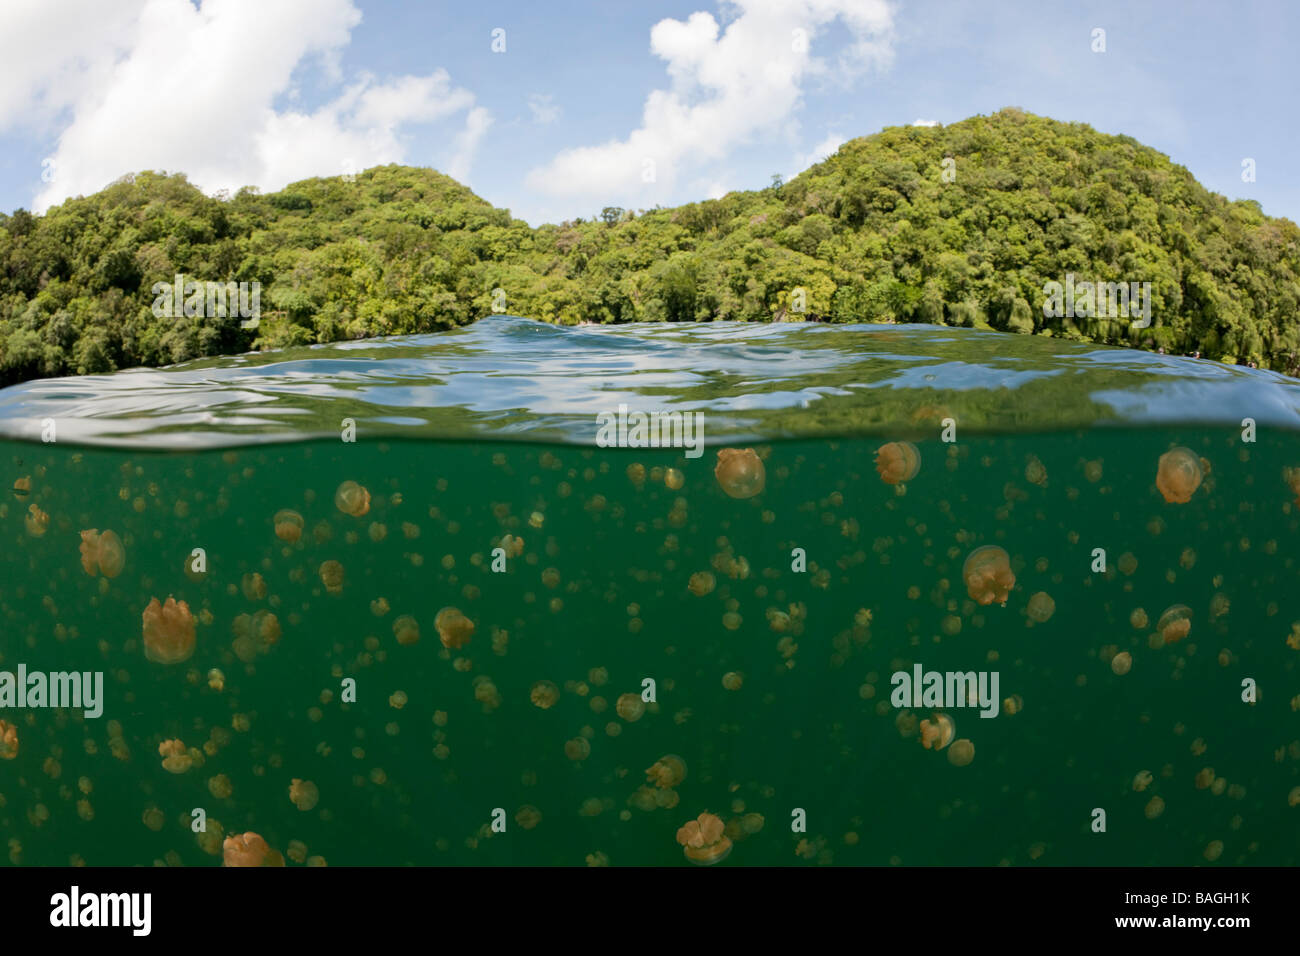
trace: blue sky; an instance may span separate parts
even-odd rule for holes
[[[791,176],[849,139],[920,120],[946,123],[1009,106],[1134,137],[1184,164],[1205,186],[1234,198],[1256,198],[1266,212],[1300,220],[1300,182],[1288,171],[1296,144],[1294,99],[1300,87],[1294,40],[1300,33],[1300,3],[954,2],[950,0],[743,0],[737,3],[550,0],[545,3],[411,3],[371,0],[5,0],[0,21],[0,209],[44,208],[71,195],[94,192],[121,174],[147,168],[183,171],[208,192],[251,184],[270,190],[310,175],[335,175],[388,161],[430,166],[460,178],[484,198],[533,223],[594,215],[603,206],[671,205],[767,184],[773,172]],[[1255,160],[1255,182],[1242,182],[1242,161]],[[1105,52],[1094,52],[1096,28],[1105,30]]]

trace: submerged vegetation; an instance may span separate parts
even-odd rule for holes
[[[1267,217],[1254,201],[1230,201],[1201,187],[1187,170],[1133,139],[1008,109],[945,127],[896,127],[844,144],[836,154],[785,184],[670,209],[634,211],[610,207],[594,218],[532,228],[433,169],[381,166],[356,176],[306,180],[269,195],[248,187],[231,196],[207,197],[180,174],[139,173],[35,216],[23,210],[0,216],[0,385],[38,377],[167,364],[200,356],[452,328],[498,310],[558,323],[801,319],[834,322],[913,322],[994,329],[1189,353],[1296,373],[1300,366],[1300,229],[1289,220]],[[1127,318],[1044,316],[1044,285],[1069,277],[1082,281],[1150,283],[1152,326],[1136,330]],[[259,282],[262,312],[256,328],[245,328],[238,316],[157,317],[154,283],[172,284],[177,274],[199,282]]]

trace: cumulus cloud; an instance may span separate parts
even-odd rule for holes
[[[917,119],[910,125],[918,127],[937,127],[941,125],[940,121],[935,120]]]
[[[307,176],[332,175],[405,159],[403,127],[464,117],[449,160],[462,177],[491,118],[469,91],[456,87],[445,70],[381,81],[366,73],[345,79],[338,58],[362,16],[351,0],[205,0],[197,7],[187,0],[6,0],[0,15],[0,130],[15,126],[59,128],[52,179],[32,203],[39,211],[72,195],[93,193],[125,173],[148,169],[185,172],[192,182],[209,191],[254,185],[270,191]],[[343,90],[317,109],[277,106],[300,101],[295,73],[313,65]]]
[[[567,149],[528,175],[528,186],[542,193],[599,202],[617,200],[626,205],[649,205],[670,196],[677,181],[757,137],[787,130],[800,104],[804,85],[811,76],[850,78],[871,67],[888,65],[892,41],[892,11],[886,0],[736,0],[727,8],[735,15],[724,29],[709,12],[695,12],[684,21],[664,18],[651,29],[650,50],[665,61],[670,87],[652,91],[646,100],[640,125],[625,137],[599,145]],[[813,55],[820,42],[836,31],[849,37],[834,66]]]

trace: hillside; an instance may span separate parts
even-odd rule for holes
[[[0,385],[43,376],[88,373],[287,345],[444,329],[472,321],[498,307],[555,323],[795,319],[800,288],[808,320],[920,322],[972,326],[1189,352],[1296,373],[1300,364],[1300,230],[1289,220],[1267,217],[1254,202],[1231,202],[1202,188],[1186,170],[1134,140],[1009,109],[942,128],[896,127],[845,144],[837,154],[782,185],[669,209],[635,212],[609,208],[596,218],[532,228],[432,169],[377,167],[354,178],[309,179],[267,196],[248,188],[231,197],[207,198],[181,175],[137,173],[90,197],[71,199],[42,216],[0,214]],[[151,310],[154,283],[172,283],[177,273],[199,281],[260,281],[262,317],[258,329],[243,329],[238,318],[157,318]],[[1151,282],[1153,325],[1136,331],[1124,320],[1043,316],[1044,283],[1075,281]]]

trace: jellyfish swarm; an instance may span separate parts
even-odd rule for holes
[[[101,573],[108,578],[115,578],[122,570],[125,558],[123,545],[119,537],[109,529],[101,533],[96,529],[80,531],[82,541],[79,547],[83,569],[91,576]]]
[[[919,472],[920,458],[918,449],[911,442],[901,441],[888,443],[878,448],[875,459],[875,466],[883,482],[891,485],[911,480]]]
[[[1172,503],[1187,503],[1201,484],[1203,475],[1202,462],[1191,450],[1180,446],[1168,451],[1159,458],[1156,486],[1166,501]]]
[[[718,451],[715,469],[715,476],[720,486],[728,496],[738,499],[746,499],[763,492],[765,484],[765,469],[763,463],[752,448],[741,449],[725,448]]]
[[[1016,579],[1010,568],[1009,557],[1006,551],[999,546],[987,545],[975,549],[967,558],[963,567],[963,577],[970,597],[981,605],[988,605],[994,603],[1005,604]]]
[[[195,620],[186,601],[177,602],[170,595],[165,604],[160,604],[157,598],[153,598],[142,614],[144,653],[148,660],[165,664],[173,664],[187,660],[192,656],[195,644]]]
[[[713,814],[705,812],[700,814],[698,818],[688,822],[678,830],[676,836],[677,842],[683,846],[684,854],[689,861],[698,865],[712,865],[725,859],[731,851],[732,841],[724,833],[725,827],[721,818]]]

